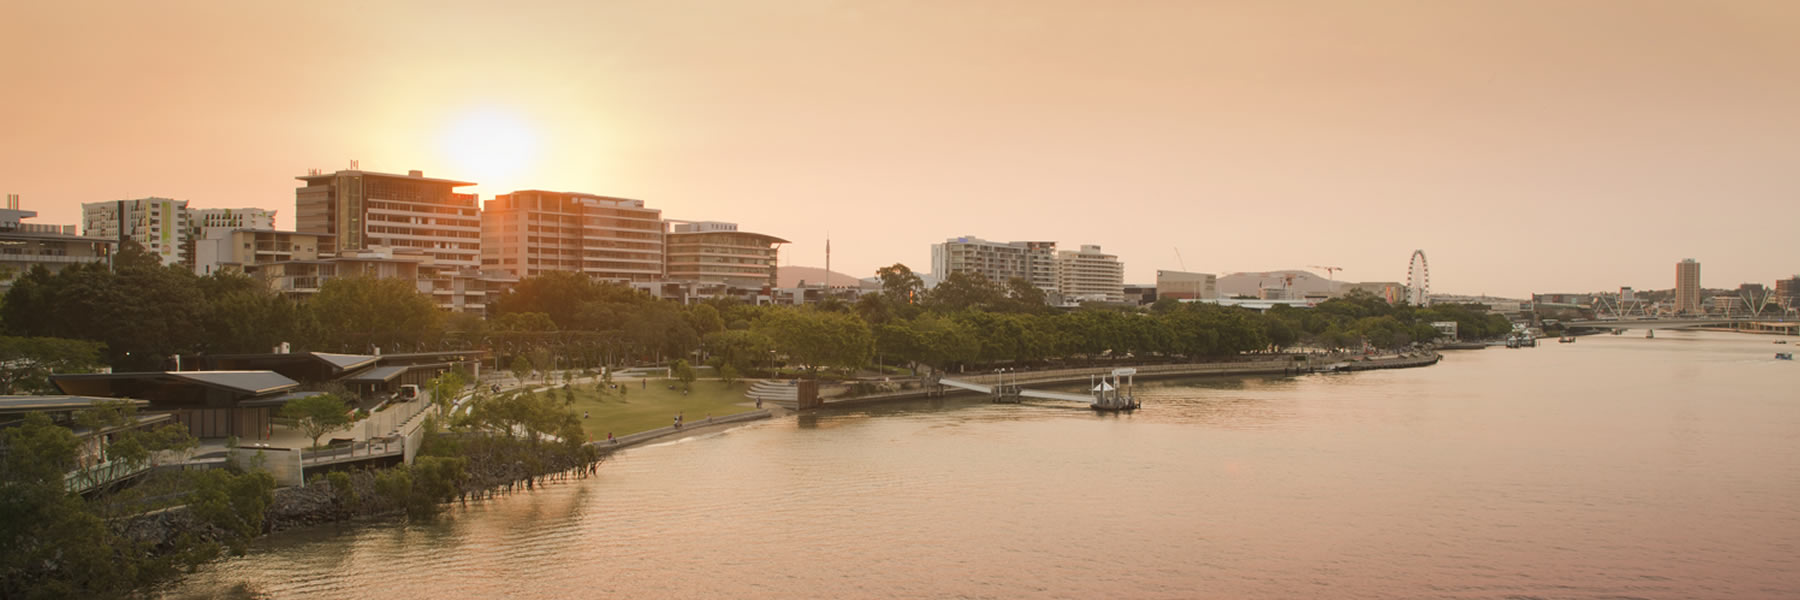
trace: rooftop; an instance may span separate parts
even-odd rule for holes
[[[445,184],[455,187],[462,186],[477,185],[473,182],[469,182],[445,179],[423,177],[422,175],[402,174],[396,174],[357,170],[341,170],[330,173],[322,173],[315,175],[309,175],[297,176],[296,179],[312,184],[343,175],[356,175]]]

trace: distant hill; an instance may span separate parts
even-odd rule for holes
[[[787,288],[798,287],[802,281],[808,284],[820,284],[826,281],[826,270],[822,268],[798,266],[778,266],[778,287]],[[832,271],[830,281],[834,287],[856,287],[861,285],[859,280],[863,278]]]

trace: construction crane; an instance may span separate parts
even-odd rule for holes
[[[1309,268],[1321,269],[1326,271],[1328,276],[1328,280],[1335,281],[1334,273],[1342,269],[1341,267],[1331,266],[1326,266],[1310,265]]]
[[[1176,255],[1183,272],[1186,272],[1185,262],[1182,258],[1181,254],[1178,247],[1174,247],[1174,251]]]

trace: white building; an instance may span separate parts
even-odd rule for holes
[[[83,236],[135,241],[146,251],[160,258],[165,266],[187,263],[186,248],[190,228],[187,201],[153,197],[140,199],[83,203]]]
[[[1112,302],[1123,302],[1123,264],[1113,255],[1103,253],[1099,245],[1082,245],[1079,251],[1062,251],[1057,254],[1056,265],[1056,284],[1065,302],[1099,301]]]
[[[955,273],[967,273],[981,275],[994,282],[1003,284],[1014,278],[1022,278],[1049,294],[1057,293],[1057,260],[1054,242],[1031,241],[993,242],[970,236],[963,236],[932,245],[932,275],[941,280]]]

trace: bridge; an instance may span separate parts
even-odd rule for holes
[[[1800,321],[1783,318],[1753,317],[1692,317],[1684,318],[1608,319],[1569,320],[1562,323],[1571,328],[1614,329],[1620,330],[1644,328],[1653,329],[1670,329],[1709,326],[1726,326],[1735,327],[1750,325],[1765,329],[1780,329],[1800,326]]]

